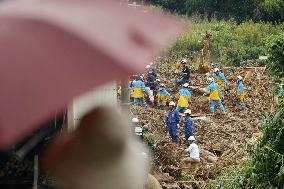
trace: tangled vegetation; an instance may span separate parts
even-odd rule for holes
[[[232,167],[225,169],[215,182],[213,184],[213,188],[232,189],[254,188],[259,189],[267,188],[272,189],[282,189],[284,186],[284,115],[284,108],[283,97],[278,98],[282,98],[282,103],[279,104],[278,109],[278,113],[273,117],[266,112],[261,129],[263,133],[263,137],[258,144],[255,150],[252,154],[252,159],[245,163],[245,164],[238,167]],[[284,72],[284,38],[282,34],[272,39],[269,45],[269,50],[270,56],[266,64],[270,69],[272,74],[276,79],[283,78]]]
[[[284,20],[284,1],[280,0],[225,0],[227,1],[219,0],[146,0],[144,1],[161,7],[174,13],[190,16],[198,15],[203,18],[211,20],[214,19],[223,20],[227,20],[234,19],[239,23],[246,20],[261,21],[268,21],[276,23],[283,22]]]
[[[270,23],[255,23],[251,21],[245,22],[238,24],[234,21],[220,21],[214,20],[210,22],[206,21],[198,21],[192,25],[192,27],[173,44],[169,51],[169,56],[175,57],[192,56],[194,57],[194,61],[199,61],[200,50],[201,50],[203,45],[202,36],[206,31],[210,31],[213,35],[211,42],[209,60],[210,62],[219,63],[226,65],[237,66],[241,65],[243,61],[259,59],[259,56],[268,55],[268,50],[267,46],[271,44],[271,41],[279,36],[279,33],[284,33],[284,23],[278,25],[274,25]]]

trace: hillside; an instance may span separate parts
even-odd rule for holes
[[[213,116],[209,114],[209,106],[208,97],[203,96],[196,90],[191,90],[193,96],[193,100],[191,106],[192,114],[198,116],[194,118],[195,136],[201,152],[201,162],[196,168],[192,169],[187,168],[181,161],[186,155],[184,151],[186,147],[183,141],[179,148],[172,144],[165,125],[165,117],[166,111],[153,108],[144,109],[142,108],[133,108],[132,111],[145,124],[149,125],[149,130],[146,135],[147,140],[152,144],[153,162],[153,173],[163,184],[165,188],[171,188],[170,185],[174,183],[179,185],[181,189],[191,185],[194,188],[209,188],[210,182],[216,178],[224,168],[233,165],[242,165],[249,157],[249,153],[254,147],[255,138],[251,139],[254,133],[258,133],[263,117],[263,113],[270,110],[272,95],[269,91],[272,91],[271,78],[267,76],[266,72],[264,68],[241,68],[225,67],[223,71],[229,82],[229,88],[226,93],[226,98],[224,102],[226,110],[226,115],[218,111]],[[164,64],[158,63],[157,66],[161,80],[166,84],[168,90],[173,94],[178,90],[173,87],[175,82],[179,77],[178,70],[175,65]],[[247,93],[246,103],[247,107],[244,111],[237,106],[233,105],[235,83],[237,75],[241,75],[246,78],[244,83]],[[192,86],[197,86],[200,88],[206,87],[206,75],[193,72],[191,76],[191,80]],[[182,122],[179,127],[180,131],[180,140],[184,141],[183,126]]]

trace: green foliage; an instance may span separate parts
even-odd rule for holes
[[[187,13],[186,12],[185,9],[184,4],[186,0],[149,0],[147,1],[155,5],[160,6],[165,9],[170,11],[174,13],[183,14]]]
[[[217,18],[219,20],[225,19],[227,20],[233,18],[237,21],[239,22],[245,20],[254,18],[253,17],[253,12],[256,8],[255,4],[256,0],[229,0],[225,1],[221,0],[186,0],[185,5],[187,13],[188,16],[192,16],[196,14],[198,14],[202,15],[206,17],[210,20],[213,18]]]
[[[276,36],[272,36],[267,43],[267,45],[269,49],[269,53],[270,55],[268,60],[267,63],[268,66],[272,72],[274,76],[276,76],[280,78],[283,78],[284,76],[284,32],[281,33],[283,34]]]
[[[211,184],[211,188],[214,189],[242,189],[245,184],[245,180],[244,176],[241,176],[243,167],[238,165],[233,165],[223,169],[221,173]]]
[[[263,138],[258,145],[254,154],[251,162],[251,166],[246,170],[246,174],[248,185],[258,189],[266,188],[277,189],[275,188],[281,189],[284,185],[284,146],[283,148],[284,140],[284,126],[283,128],[284,109],[281,108],[277,115],[272,119],[266,113],[265,119],[262,125],[262,129],[264,134]]]
[[[176,43],[170,48],[169,52],[169,56],[174,56],[179,58],[185,56],[193,56],[196,63],[199,61],[199,55],[203,45],[202,42],[202,36],[206,31],[210,31],[213,35],[211,42],[210,48],[209,61],[222,63],[228,65],[239,65],[240,62],[246,60],[258,59],[260,55],[268,55],[267,43],[271,38],[279,35],[279,33],[284,32],[284,24],[274,25],[267,23],[255,23],[251,21],[245,22],[241,24],[238,24],[234,21],[221,21],[213,20],[210,22],[206,21],[198,22],[192,26],[192,28],[178,39]]]
[[[280,22],[284,21],[284,0],[221,0],[145,0],[148,2],[160,6],[169,11],[190,16],[196,15],[200,15],[204,18],[206,18],[210,20],[214,18],[221,20],[225,19],[226,20],[233,19],[240,23],[240,22],[251,19],[255,21],[263,21]]]

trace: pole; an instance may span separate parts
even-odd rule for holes
[[[127,115],[131,114],[130,113],[130,90],[129,83],[130,82],[126,81],[122,83],[121,88],[121,106],[123,113],[125,113]]]
[[[34,178],[33,185],[33,189],[38,189],[38,183],[39,169],[38,164],[39,166],[38,161],[38,155],[35,155],[34,158]]]

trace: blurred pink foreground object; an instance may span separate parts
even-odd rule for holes
[[[1,54],[0,65],[0,148],[5,148],[15,143],[34,130],[44,121],[50,118],[56,110],[61,110],[77,96],[111,80],[125,79],[130,75],[141,71],[156,53],[179,34],[183,26],[181,22],[168,16],[139,11],[130,8],[115,1],[103,0],[20,0],[1,3],[0,8],[0,50]]]

